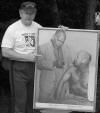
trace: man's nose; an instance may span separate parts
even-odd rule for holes
[[[28,13],[27,18],[31,18],[33,16],[29,14]]]

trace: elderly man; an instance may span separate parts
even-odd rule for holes
[[[70,96],[71,95],[75,97],[75,96],[81,98],[79,99],[85,98],[83,99],[87,98],[89,101],[93,101],[94,99],[94,82],[93,82],[95,79],[94,72],[95,72],[94,68],[90,66],[91,58],[91,54],[89,52],[85,51],[80,51],[76,54],[78,55],[75,57],[73,65],[68,69],[70,70],[67,70],[64,72],[62,77],[57,88],[56,93],[57,98],[60,99],[64,100],[66,98],[67,100],[67,96]],[[64,86],[65,84],[69,85],[69,89],[68,89],[65,87]],[[67,91],[63,91],[65,90],[67,89]],[[67,94],[64,93],[67,92]]]
[[[39,98],[42,101],[47,101],[48,99],[53,100],[54,98],[54,97],[53,93],[58,82],[61,77],[62,74],[65,68],[69,67],[69,66],[71,63],[71,55],[70,50],[66,44],[66,48],[63,48],[63,45],[66,39],[66,34],[64,30],[60,29],[61,30],[57,30],[54,35],[52,39],[51,39],[49,43],[44,44],[40,46],[40,51],[39,51],[40,53],[38,54],[42,54],[43,58],[38,62],[38,68],[40,71],[40,93],[41,91]]]
[[[1,48],[2,46],[2,55],[7,58],[8,58],[14,62],[13,65],[13,80],[14,84],[15,102],[15,113],[32,113],[33,111],[33,104],[32,106],[33,101],[33,97],[34,79],[35,63],[36,57],[35,48],[38,29],[39,28],[42,26],[40,25],[34,21],[37,11],[36,4],[33,2],[23,2],[20,7],[19,11],[20,17],[21,19],[17,21],[8,27],[5,33],[3,38]]]
[[[41,58],[37,64],[38,69],[40,72],[39,89],[40,89],[39,92],[40,92],[39,95],[39,100],[37,101],[42,102],[54,103],[56,102],[55,91],[55,90],[62,75],[62,74],[66,68],[70,68],[69,67],[72,62],[71,54],[71,50],[69,48],[66,44],[64,46],[64,44],[67,39],[65,38],[67,38],[65,30],[64,30],[61,28],[57,30],[56,31],[53,36],[48,43],[46,43],[42,45],[40,45],[39,51],[38,51],[40,55],[41,53],[43,57]],[[41,110],[42,112],[53,113],[58,112],[56,113],[61,112],[65,112],[67,113],[67,111],[45,110]]]

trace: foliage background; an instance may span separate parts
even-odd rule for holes
[[[35,20],[43,26],[46,27],[57,27],[58,25],[62,25],[66,26],[70,28],[79,29],[95,29],[95,13],[96,11],[100,11],[100,0],[29,0],[37,3],[38,12]],[[0,0],[0,44],[5,31],[8,26],[9,25],[15,21],[19,19],[19,14],[18,10],[21,3],[28,0]],[[7,97],[9,97],[10,88],[9,83],[9,74],[7,69],[6,71],[7,63],[4,65],[2,67],[2,63],[4,64],[4,63],[1,57],[0,68],[0,95],[1,99],[3,99],[2,96]],[[98,72],[97,97],[97,112],[99,113],[100,105],[100,100],[99,83],[100,79],[99,74],[99,70],[98,68]],[[0,110],[0,113],[6,113],[10,111],[8,110],[4,111],[1,112]],[[7,98],[8,100],[10,99],[8,98]],[[0,100],[0,101],[1,103],[2,101]],[[4,107],[3,111],[5,109]],[[98,67],[100,67],[99,65]],[[1,110],[1,106],[0,108]],[[5,75],[7,76],[4,76]]]

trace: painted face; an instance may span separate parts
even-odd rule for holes
[[[88,63],[89,65],[90,59],[90,55],[86,52],[79,52],[77,56],[76,57],[74,62],[76,66],[83,67],[87,65]]]
[[[59,33],[55,35],[56,45],[57,47],[61,47],[64,43],[66,39],[66,37],[64,33],[63,32],[59,32]]]
[[[23,10],[18,11],[20,12],[20,16],[23,24],[27,26],[29,26],[33,23],[32,22],[34,19],[36,15],[36,12],[32,13],[33,14],[27,13]]]

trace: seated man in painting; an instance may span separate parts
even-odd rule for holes
[[[91,58],[91,54],[89,52],[85,51],[79,51],[77,54],[76,58],[74,60],[73,64],[70,68],[65,71],[60,80],[58,84],[58,86],[55,93],[56,96],[55,96],[59,101],[59,99],[63,99],[63,100],[68,97],[74,97],[72,98],[76,97],[78,99],[88,99],[89,101],[93,101],[94,99],[94,82],[95,80],[94,67],[92,67],[90,66]]]

